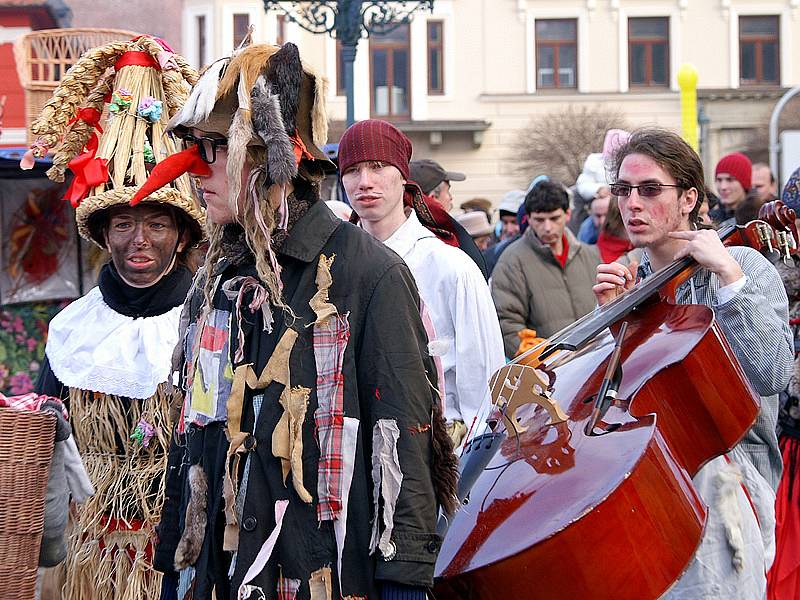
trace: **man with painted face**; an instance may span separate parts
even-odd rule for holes
[[[703,539],[688,569],[663,598],[673,599],[718,598],[747,600],[766,597],[766,573],[775,554],[775,493],[783,468],[776,433],[778,410],[777,394],[785,389],[793,369],[793,337],[789,328],[787,296],[777,271],[767,259],[750,247],[724,247],[715,231],[698,228],[700,205],[705,195],[703,169],[699,156],[676,134],[664,130],[644,129],[633,133],[628,141],[617,150],[610,189],[618,199],[621,216],[633,247],[643,249],[641,264],[623,265],[616,262],[599,265],[593,290],[599,304],[605,304],[665,266],[682,257],[691,256],[700,266],[694,275],[676,289],[675,299],[678,304],[700,304],[709,306],[754,390],[761,396],[760,412],[754,425],[729,454],[712,459],[695,474],[693,483],[709,508]],[[749,177],[749,166],[739,157],[724,165],[726,174],[741,163],[740,175]]]
[[[174,140],[163,136],[165,125],[187,97],[188,80],[197,77],[181,56],[172,54],[164,42],[148,37],[89,51],[68,74],[33,129],[39,136],[33,151],[55,144],[54,168],[47,174],[58,179],[68,164],[75,177],[67,195],[75,207],[79,234],[111,254],[111,260],[101,268],[97,286],[62,310],[50,323],[45,358],[37,384],[37,392],[66,399],[76,440],[96,495],[78,507],[68,545],[64,599],[75,600],[158,597],[163,577],[152,566],[152,545],[165,496],[164,485],[172,406],[180,400],[169,380],[171,356],[178,339],[180,310],[191,284],[192,274],[187,266],[187,253],[202,239],[205,216],[185,175],[171,186],[152,192],[134,207],[129,203],[149,172],[179,150]],[[60,101],[64,91],[80,88],[90,92],[76,114],[61,114],[77,106]],[[110,56],[116,68],[111,79],[89,80],[87,73],[102,74]],[[110,98],[110,118],[100,124],[107,93]],[[73,125],[64,130],[58,128],[65,123]],[[85,145],[86,151],[74,156]]]
[[[186,164],[198,177],[208,210],[209,252],[183,314],[184,332],[175,365],[185,397],[177,427],[180,456],[168,469],[167,486],[182,491],[167,500],[163,522],[180,523],[180,540],[161,539],[157,554],[171,557],[180,574],[168,597],[203,599],[258,598],[326,599],[342,597],[424,600],[441,541],[436,531],[438,505],[453,508],[456,468],[436,391],[436,372],[427,350],[417,291],[411,273],[401,259],[359,229],[335,216],[319,198],[319,184],[329,164],[321,150],[327,127],[323,81],[302,64],[296,45],[247,45],[209,66],[171,127],[203,164]],[[164,183],[161,173],[155,170],[140,196]]]

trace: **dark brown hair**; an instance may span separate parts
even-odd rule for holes
[[[702,162],[697,154],[680,136],[669,130],[657,128],[643,128],[633,132],[627,142],[618,148],[613,158],[612,170],[615,180],[618,178],[621,165],[626,157],[633,154],[642,154],[649,157],[671,176],[685,192],[694,187],[697,191],[697,201],[689,216],[690,223],[696,226],[699,221],[699,211],[705,196],[704,172]]]

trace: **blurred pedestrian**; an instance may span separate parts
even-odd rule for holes
[[[761,162],[753,163],[751,180],[752,186],[752,191],[755,196],[762,204],[777,199],[777,183],[775,177],[770,168],[766,163]]]
[[[715,183],[720,203],[717,207],[710,211],[710,217],[716,225],[735,221],[735,209],[744,201],[751,187],[752,167],[750,159],[742,153],[734,152],[723,157],[717,164],[715,170]]]
[[[486,216],[488,221],[491,222],[492,218],[492,204],[490,200],[486,198],[474,198],[461,203],[460,207],[464,212],[479,211],[483,212]]]
[[[605,221],[609,208],[609,204],[611,196],[608,186],[602,186],[598,190],[594,198],[589,205],[589,214],[582,223],[577,236],[580,241],[587,244],[595,244]]]
[[[471,236],[480,250],[485,251],[489,246],[491,242],[491,236],[493,229],[486,215],[483,211],[469,211],[456,216],[457,221],[464,227]]]
[[[519,235],[519,225],[517,219],[517,213],[520,207],[524,204],[525,196],[525,192],[521,190],[512,190],[505,193],[498,206],[499,220],[501,227],[499,235],[499,241],[515,238]]]
[[[434,198],[447,213],[453,209],[453,195],[451,189],[451,181],[463,181],[467,178],[463,173],[445,170],[439,163],[430,159],[412,160],[409,165],[411,181],[416,182],[425,194]]]
[[[634,248],[629,239],[619,209],[617,197],[612,197],[610,201],[607,216],[602,226],[597,242],[597,246],[601,256],[602,262],[607,263],[613,262],[624,256]]]

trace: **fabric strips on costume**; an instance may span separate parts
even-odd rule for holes
[[[285,514],[289,501],[287,500],[278,500],[275,504],[275,527],[263,544],[254,560],[245,575],[237,593],[237,600],[245,600],[251,597],[254,592],[260,592],[262,597],[266,597],[261,589],[255,586],[248,585],[265,567],[271,555],[281,531]]]
[[[213,308],[208,314],[203,313],[197,322],[188,326],[185,343],[187,376],[186,381],[187,396],[183,408],[183,427],[193,424],[204,426],[212,422],[225,421],[227,412],[227,402],[233,383],[233,368],[229,356],[231,312]]]
[[[370,548],[371,553],[378,547],[384,560],[391,560],[395,556],[396,548],[391,539],[394,526],[394,513],[403,478],[397,450],[397,445],[400,434],[396,421],[388,419],[381,419],[376,422],[373,431],[372,469],[373,487],[374,517]],[[380,533],[380,521],[379,517],[381,505],[383,510],[383,523],[384,531]]]
[[[335,257],[327,258],[323,253],[319,260],[316,277],[317,292],[309,302],[316,315],[316,320],[313,326],[313,342],[317,376],[316,380],[318,407],[314,415],[317,430],[320,453],[318,484],[318,517],[320,521],[337,519],[342,507],[342,481],[344,470],[352,471],[354,454],[345,454],[342,447],[344,424],[343,395],[344,382],[342,372],[343,357],[349,338],[349,326],[348,315],[339,315],[335,306],[327,300],[332,280],[330,269]]]
[[[283,385],[280,401],[285,410],[290,406],[294,415],[305,414],[305,407],[310,391],[302,388],[290,389],[289,359],[298,334],[292,329],[286,329],[275,350],[260,376],[256,376],[250,364],[241,365],[234,371],[234,383],[228,402],[228,414],[227,431],[230,442],[223,484],[226,526],[223,546],[225,550],[235,551],[238,546],[238,526],[236,512],[237,485],[236,480],[240,456],[253,448],[246,448],[244,443],[249,434],[240,431],[242,406],[244,401],[245,387],[252,389],[263,389],[274,381]],[[292,472],[294,489],[305,502],[311,502],[311,496],[303,486],[302,465],[300,461],[302,454],[302,440],[299,427],[294,423],[291,412],[286,421],[286,426],[289,430],[289,446],[284,453],[287,461],[282,463],[285,473]],[[277,429],[273,434],[281,438],[283,430]],[[281,444],[273,438],[273,447]]]
[[[316,276],[317,291],[309,303],[317,316],[313,328],[313,341],[317,378],[316,382],[318,407],[314,415],[320,451],[317,488],[318,496],[317,514],[320,521],[333,519],[337,550],[337,572],[342,574],[342,558],[347,529],[348,501],[357,447],[359,419],[344,416],[343,399],[344,380],[342,370],[343,360],[350,334],[348,315],[340,316],[335,306],[329,302],[328,293],[333,282],[331,270],[335,255],[329,258],[322,254],[319,259]],[[339,586],[342,594],[340,577]]]

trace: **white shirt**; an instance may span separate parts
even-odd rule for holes
[[[414,276],[422,300],[431,316],[437,339],[429,346],[440,356],[445,379],[445,419],[449,421],[462,419],[469,431],[483,403],[489,396],[489,381],[493,374],[505,364],[502,336],[497,315],[488,286],[479,269],[469,256],[459,249],[445,244],[419,222],[413,210],[406,222],[384,243],[403,258]]]

